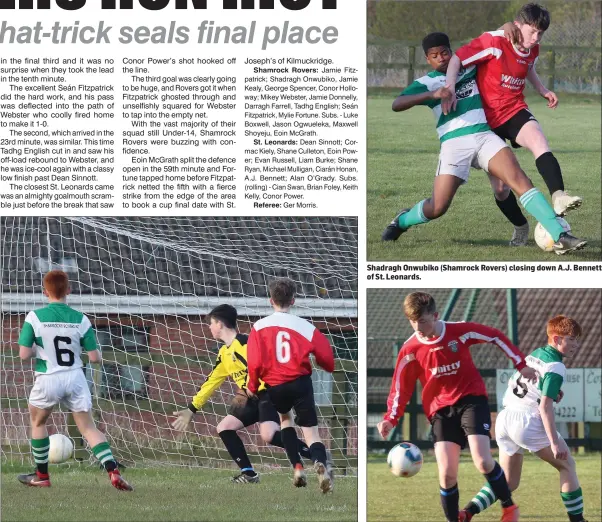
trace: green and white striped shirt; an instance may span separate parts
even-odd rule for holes
[[[426,101],[420,104],[430,107],[433,111],[436,123],[436,129],[441,142],[457,137],[491,130],[486,118],[476,80],[476,66],[471,66],[460,72],[455,86],[457,101],[457,109],[446,116],[442,112],[440,99]],[[414,95],[430,91],[433,92],[446,85],[446,74],[433,71],[424,76],[417,79],[403,91],[401,95]]]
[[[70,308],[66,303],[52,303],[45,307],[32,311],[27,315],[18,340],[18,344],[30,348],[34,348],[36,357],[35,374],[49,374],[63,371],[67,371],[83,367],[81,356],[82,350],[89,351],[97,349],[95,334],[89,319],[82,313]]]
[[[554,400],[557,398],[566,374],[566,368],[562,360],[562,354],[550,345],[535,350],[524,359],[527,365],[538,372],[538,381],[534,383],[522,378],[520,372],[515,372],[510,379],[503,400],[503,406],[510,409],[531,410],[537,413],[542,396],[546,396]]]

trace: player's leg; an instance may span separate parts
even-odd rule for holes
[[[478,471],[484,476],[494,494],[501,502],[503,512],[502,521],[507,522],[518,520],[518,507],[514,504],[504,471],[494,459],[491,452],[490,445],[491,416],[487,398],[483,396],[475,396],[468,398],[463,398],[467,402],[462,406],[461,423],[463,430],[467,437],[473,462]]]
[[[494,193],[494,198],[497,206],[504,215],[514,226],[513,235],[509,243],[510,246],[524,246],[528,243],[529,231],[529,225],[518,204],[518,202],[514,194],[507,185],[497,178],[488,173],[488,177]]]
[[[52,411],[53,407],[45,408],[38,408],[30,403],[29,406],[31,429],[31,442],[32,452],[36,466],[36,471],[32,473],[18,475],[18,480],[22,483],[30,486],[45,487],[50,487],[50,483],[48,470],[49,440],[46,423]]]
[[[233,461],[239,466],[241,473],[233,478],[233,482],[244,483],[255,483],[259,482],[259,476],[253,467],[245,448],[244,444],[237,431],[258,422],[258,414],[256,405],[247,398],[237,396],[231,406],[230,413],[220,421],[217,427],[217,431]],[[237,400],[242,402],[242,404],[235,404]]]
[[[564,215],[569,211],[580,207],[582,203],[582,198],[568,195],[565,190],[561,168],[555,156],[551,151],[547,140],[540,125],[531,115],[529,120],[521,125],[516,135],[515,142],[522,147],[526,148],[531,151],[535,159],[536,166],[543,179],[547,186],[551,196],[555,212],[559,215]],[[521,119],[520,114],[515,117]],[[523,121],[518,121],[519,126]]]
[[[132,491],[133,487],[121,477],[117,464],[104,434],[97,428],[92,415],[92,401],[87,381],[82,371],[77,370],[65,373],[66,383],[66,390],[60,402],[71,411],[73,418],[80,433],[87,441],[96,457],[108,473],[111,483],[117,490]]]
[[[483,148],[484,153],[480,157],[481,166],[491,174],[498,178],[507,185],[517,194],[525,210],[541,223],[555,241],[554,250],[560,254],[583,248],[587,243],[566,233],[558,222],[554,211],[541,192],[533,186],[529,179],[520,167],[516,158],[507,146],[494,134],[489,133],[488,142]],[[503,148],[492,154],[496,146],[495,141],[496,139],[503,144]]]
[[[458,520],[459,510],[459,500],[458,477],[459,459],[461,450],[461,446],[454,442],[446,441],[439,441],[434,444],[435,455],[437,463],[439,479],[441,504],[447,521],[454,522]]]
[[[282,437],[279,414],[270,399],[268,394],[265,390],[258,393],[258,400],[260,431],[260,435],[264,441],[276,447],[285,448]],[[298,453],[304,458],[310,459],[309,448],[305,442],[297,438]]]
[[[457,190],[468,178],[471,163],[475,148],[474,138],[470,135],[448,140],[441,144],[438,166],[431,197],[417,203],[411,208],[400,211],[386,228],[382,235],[382,241],[393,241],[398,239],[400,235],[413,226],[429,222],[442,216],[449,208]]]
[[[584,522],[583,513],[583,495],[576,472],[576,467],[574,459],[570,454],[566,460],[560,460],[555,458],[549,446],[536,452],[536,456],[549,463],[559,471],[560,477],[561,497],[569,518],[570,522]]]
[[[328,456],[326,448],[320,437],[318,426],[318,421],[311,377],[312,376],[306,375],[292,381],[291,386],[294,386],[294,393],[292,393],[294,410],[296,415],[296,422],[301,427],[304,438],[309,447],[310,454],[318,477],[319,486],[323,493],[333,492],[334,477],[332,465]]]
[[[121,475],[109,444],[106,439],[105,435],[96,427],[91,410],[85,411],[72,411],[73,418],[79,431],[89,444],[95,456],[103,466],[109,476],[112,485],[117,489],[124,491],[132,491],[133,488]]]
[[[293,468],[293,485],[296,487],[305,487],[307,483],[306,473],[298,451],[298,445],[293,413],[291,409],[287,412],[283,413],[279,413],[281,428],[282,440],[285,451]]]

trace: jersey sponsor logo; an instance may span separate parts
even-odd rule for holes
[[[459,88],[456,91],[456,95],[457,99],[463,99],[469,97],[473,92],[476,83],[474,79],[469,81],[464,84]]]
[[[455,375],[460,367],[460,361],[459,361],[446,365],[440,366],[430,369],[432,375],[438,378],[442,376],[451,375]]]
[[[458,350],[458,342],[454,340],[448,343],[448,348],[454,353],[456,353]]]
[[[528,62],[524,60],[520,59],[516,59],[517,63],[522,64],[528,64]]]
[[[503,74],[502,73],[501,78],[502,85],[519,86],[525,85],[526,81],[524,78],[518,78],[508,75]]]
[[[484,422],[483,427],[485,430],[489,430],[490,429],[490,425],[486,423],[485,424]]]
[[[434,352],[444,349],[443,345],[438,347],[432,348],[428,351],[430,352]]]

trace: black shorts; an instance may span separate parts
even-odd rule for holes
[[[229,414],[235,417],[241,421],[245,427],[249,426],[258,422],[273,421],[280,425],[280,417],[274,406],[271,402],[265,390],[262,390],[257,397],[252,399],[248,397],[244,391],[238,391],[229,408]]]
[[[494,129],[492,129],[494,133],[504,140],[509,140],[513,148],[520,148],[521,146],[516,143],[516,137],[524,125],[530,120],[537,121],[531,112],[527,109],[523,108],[517,113],[504,123]]]
[[[458,401],[453,405],[442,408],[435,413],[431,420],[433,441],[436,442],[446,441],[453,442],[464,448],[467,442],[467,436],[475,434],[490,436],[491,420],[488,398],[484,396],[465,396]]]
[[[318,422],[315,405],[312,381],[310,375],[305,375],[294,380],[267,388],[267,391],[272,402],[279,413],[287,413],[293,409],[295,410],[295,423],[300,426],[305,427],[310,427],[317,426]]]

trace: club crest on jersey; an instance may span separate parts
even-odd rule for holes
[[[456,95],[457,99],[463,99],[468,97],[473,94],[473,90],[476,84],[475,80],[470,80],[463,85],[458,89],[456,91]]]
[[[458,342],[454,340],[448,343],[448,348],[454,353],[456,353],[458,350]]]

